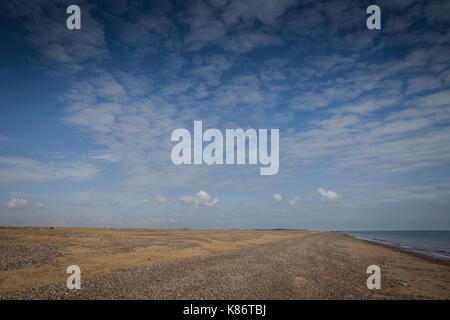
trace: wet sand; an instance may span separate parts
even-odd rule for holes
[[[1,227],[0,232],[0,299],[450,299],[450,263],[353,238],[338,233],[289,230],[165,230],[161,229],[23,228]],[[78,265],[81,270],[81,290],[69,290],[66,286],[66,268],[70,265]],[[366,285],[368,266],[374,264],[381,268],[381,290],[369,290]]]

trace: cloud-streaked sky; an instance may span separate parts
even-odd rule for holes
[[[123,1],[84,1],[14,0],[0,3],[2,49],[0,56],[0,225],[61,225],[70,226],[232,228],[295,228],[349,230],[450,229],[450,1],[306,1],[284,0]],[[280,128],[280,167],[277,176],[259,176],[259,165],[174,166],[170,158],[172,131],[178,128],[193,130],[193,120],[202,120],[204,131],[208,128]],[[79,5],[82,13],[81,30],[67,30],[66,25],[66,7],[72,4]],[[366,7],[375,3],[381,8],[382,30],[366,29]]]

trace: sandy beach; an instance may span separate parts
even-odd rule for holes
[[[353,238],[339,233],[289,230],[195,230],[70,228],[2,227],[0,231],[0,299],[450,299],[450,263]],[[65,286],[68,275],[65,270],[71,265],[78,265],[81,270],[81,290],[70,290]],[[374,264],[381,268],[381,290],[369,290],[366,285],[368,266]]]

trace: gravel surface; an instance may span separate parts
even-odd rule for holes
[[[434,297],[412,293],[404,294],[397,288],[404,287],[405,283],[388,274],[383,275],[383,296],[376,296],[377,291],[368,290],[366,286],[367,275],[365,270],[370,264],[389,265],[390,261],[383,257],[369,257],[340,250],[345,236],[331,233],[319,233],[305,237],[297,237],[244,247],[215,255],[173,260],[169,262],[150,265],[102,275],[82,278],[81,282],[82,290],[68,290],[64,282],[30,289],[20,292],[0,292],[0,298],[5,299],[356,299],[379,298],[414,299],[425,299]],[[447,286],[450,280],[447,268],[446,273],[440,274],[442,285]]]
[[[0,270],[18,269],[30,264],[35,265],[41,265],[46,263],[51,260],[62,255],[57,251],[59,246],[52,244],[28,242],[20,242],[5,240],[0,240]]]
[[[177,248],[182,249],[180,248],[185,248],[197,246],[199,244],[182,241],[176,242],[169,242],[157,241],[152,239],[128,238],[115,238],[111,236],[105,236],[101,235],[99,238],[106,240],[112,244],[117,247],[117,252],[131,252],[135,249],[140,247],[159,246],[165,246]]]

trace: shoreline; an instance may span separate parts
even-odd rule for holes
[[[411,255],[412,257],[422,259],[426,261],[431,263],[435,263],[446,266],[450,266],[450,260],[442,259],[438,258],[434,256],[421,253],[395,246],[366,239],[355,237],[342,232],[335,232],[345,236],[353,240],[357,240],[368,244],[377,246],[397,252],[403,254]]]
[[[450,263],[450,257],[444,256],[434,255],[430,253],[421,252],[420,250],[405,248],[395,244],[384,241],[378,241],[370,239],[364,238],[349,234],[346,232],[336,231],[336,233],[342,234],[353,239],[364,241],[369,243],[397,250],[401,252],[411,254],[418,257],[428,258],[431,261],[437,261]]]

